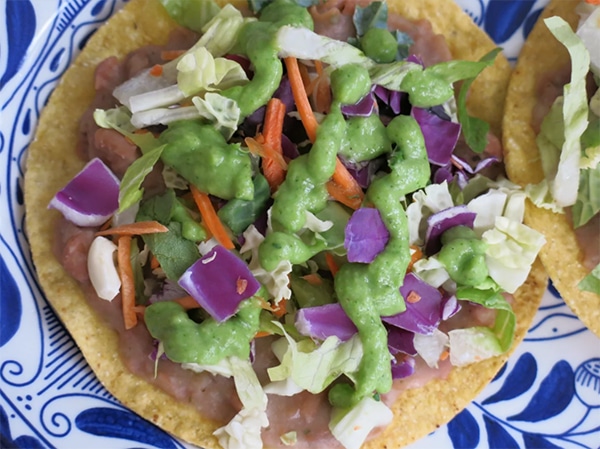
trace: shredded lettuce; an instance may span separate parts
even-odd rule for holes
[[[564,102],[562,111],[565,133],[558,166],[555,177],[550,181],[552,195],[560,206],[569,206],[575,203],[577,196],[578,182],[573,181],[579,179],[579,162],[581,154],[581,146],[580,139],[588,124],[588,109],[586,87],[586,79],[590,64],[590,56],[582,41],[573,31],[568,23],[559,17],[552,17],[544,20],[550,31],[567,49],[571,57],[571,81],[564,86]]]
[[[580,171],[578,195],[577,200],[572,208],[572,212],[573,224],[575,228],[585,225],[593,217],[600,212],[600,163],[594,169],[589,168]]]
[[[512,293],[524,282],[539,251],[545,242],[544,235],[516,221],[501,216],[496,218],[495,227],[483,233],[482,240],[487,243],[486,260],[491,278],[507,292]]]
[[[359,449],[366,439],[372,428],[389,425],[393,418],[393,413],[384,403],[367,396],[352,408],[348,409],[344,409],[338,408],[334,409],[329,424],[329,428],[334,437],[343,445],[345,449]]]
[[[492,330],[486,327],[472,327],[470,328],[453,330],[448,333],[450,349],[450,360],[453,366],[462,366],[477,362],[502,354],[503,352],[496,336]]]
[[[214,17],[218,12],[220,8],[214,1],[210,0],[160,0],[166,11],[177,23],[186,28],[192,29],[197,32],[201,32],[204,25]]]
[[[93,115],[95,121],[98,126],[102,128],[115,130],[128,138],[138,146],[143,154],[161,145],[157,138],[151,133],[136,133],[137,128],[131,122],[131,115],[125,106],[115,108],[106,110],[96,109]]]
[[[429,366],[433,368],[438,368],[438,362],[441,356],[448,344],[449,340],[447,335],[438,329],[435,329],[433,333],[429,335],[414,333],[414,346],[417,352],[426,363]]]
[[[278,301],[283,298],[288,300],[291,296],[291,290],[289,287],[289,280],[288,276],[292,270],[292,264],[286,260],[282,260],[274,270],[268,271],[261,267],[258,253],[259,247],[265,237],[258,231],[254,225],[250,225],[243,234],[245,241],[243,245],[240,249],[240,254],[251,253],[251,258],[249,263],[249,267],[252,273],[267,289],[272,298]]]
[[[466,79],[460,89],[457,101],[457,109],[459,121],[462,127],[462,132],[465,138],[467,144],[475,153],[482,153],[487,145],[487,136],[489,129],[489,124],[483,120],[473,116],[468,113],[466,103],[468,91],[476,76],[484,69],[492,65],[497,55],[502,49],[496,48],[481,58],[479,62],[481,63],[480,70],[473,76]]]
[[[227,449],[262,449],[261,428],[268,426],[268,420],[266,412],[268,398],[263,389],[249,360],[243,360],[236,357],[227,357],[217,364],[208,366],[189,363],[182,364],[182,368],[200,372],[207,371],[213,374],[228,377],[233,377],[237,393],[243,407],[241,411],[226,425],[216,430],[214,434],[218,439],[221,446]]]
[[[600,263],[577,285],[582,290],[583,290],[598,294],[600,295]]]
[[[165,145],[162,145],[147,152],[133,162],[127,169],[121,181],[119,193],[119,212],[122,212],[139,202],[142,198],[143,192],[142,184],[145,178],[152,170],[160,158]]]
[[[359,4],[356,7],[353,16],[353,22],[355,26],[357,36],[363,36],[370,28],[382,28],[387,29],[388,9],[386,2],[375,1],[362,8]]]
[[[357,333],[347,341],[342,343],[336,336],[329,337],[317,347],[311,339],[305,339],[298,342],[291,337],[280,323],[276,323],[284,332],[284,337],[274,343],[280,347],[278,352],[283,354],[280,359],[280,365],[267,369],[271,381],[282,381],[289,377],[300,387],[314,394],[322,392],[336,379],[343,374],[350,375],[357,371],[363,354],[363,349],[361,341]]]

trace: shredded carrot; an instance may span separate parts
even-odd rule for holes
[[[339,270],[339,267],[332,254],[326,251],[325,256],[326,262],[333,276],[335,276]]]
[[[600,5],[600,0],[585,0],[586,3],[594,5]]]
[[[350,193],[346,190],[333,181],[329,181],[326,185],[329,194],[337,201],[355,210],[359,209],[362,203],[363,197],[362,190],[360,195]]]
[[[272,335],[272,334],[266,331],[258,331],[254,336],[254,338],[260,338]]]
[[[316,71],[319,76],[323,75],[323,65],[321,61],[320,60],[316,60],[314,61],[315,69]]]
[[[280,166],[283,171],[287,170],[287,164],[285,160],[281,154],[273,151],[268,147],[263,145],[264,139],[263,135],[258,134],[256,138],[248,137],[245,138],[245,143],[251,153],[260,157],[264,159],[271,159]]]
[[[297,59],[294,57],[288,57],[284,59],[294,99],[296,106],[301,118],[302,123],[311,142],[315,142],[317,133],[318,123],[315,117],[308,99],[299,68]]]
[[[143,235],[147,234],[168,232],[169,229],[165,226],[156,221],[145,221],[122,225],[97,232],[95,236],[112,235],[118,235],[120,236],[127,235],[131,236],[136,235]]]
[[[264,140],[263,146],[269,154],[277,154],[276,158],[265,157],[262,162],[263,174],[268,182],[272,192],[275,192],[284,180],[286,172],[286,166],[281,165],[280,161],[283,160],[282,139],[283,125],[286,113],[286,106],[279,98],[273,98],[268,102],[266,110],[262,136]]]
[[[180,305],[186,310],[188,310],[200,307],[199,303],[191,296],[188,296],[190,295],[175,299],[172,301],[176,302]]]
[[[446,350],[442,352],[439,358],[442,361],[446,360],[449,356],[450,355],[448,350]]]
[[[301,277],[305,280],[310,284],[313,285],[322,285],[323,281],[321,277],[317,274],[316,273],[312,273]]]
[[[317,112],[325,113],[329,113],[332,100],[332,96],[329,79],[325,76],[321,76],[316,86],[315,99],[315,108]]]
[[[186,52],[186,50],[164,50],[162,51],[161,52],[161,59],[165,61],[170,61],[176,59],[180,56]]]
[[[223,224],[220,220],[207,194],[199,191],[195,186],[191,185],[191,191],[195,202],[199,210],[205,224],[208,229],[218,242],[227,249],[234,249],[235,245],[230,238]]]
[[[160,267],[160,263],[154,254],[152,254],[150,261],[150,266],[152,270],[154,270]]]
[[[412,251],[411,258],[407,268],[407,272],[408,272],[412,271],[412,268],[414,264],[415,263],[423,257],[423,253],[419,247],[415,245],[411,245],[410,247]]]
[[[128,235],[119,236],[117,248],[118,269],[121,280],[121,288],[122,310],[124,321],[125,329],[132,329],[137,323],[137,316],[135,310],[135,287],[133,271],[130,257],[132,237]]]
[[[112,224],[112,217],[111,217],[100,227],[100,231],[105,231],[103,230],[109,229]]]
[[[161,76],[163,72],[163,66],[158,64],[156,64],[151,68],[149,73],[150,73],[152,76],[157,77]]]
[[[308,68],[303,64],[299,64],[299,69],[301,77],[302,78],[305,89],[307,91],[307,95],[310,95],[309,88],[310,83],[311,85],[311,80],[309,74]]]
[[[279,318],[286,314],[287,308],[287,300],[283,298],[282,298],[272,310],[273,314],[278,318]]]
[[[348,171],[338,158],[336,161],[336,166],[332,179],[327,185],[328,192],[336,200],[354,209],[358,209],[361,205],[364,198],[364,194],[361,187]]]

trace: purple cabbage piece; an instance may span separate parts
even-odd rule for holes
[[[235,314],[240,303],[244,300],[254,295],[260,288],[260,284],[251,273],[246,263],[230,251],[220,245],[216,245],[213,249],[187,269],[177,282],[185,290],[218,322],[223,322]]]
[[[378,98],[385,104],[389,106],[392,111],[396,114],[400,114],[401,108],[402,93],[398,91],[394,91],[379,85],[376,85],[373,90],[374,95]]]
[[[461,125],[453,122],[442,119],[435,114],[431,113],[425,109],[414,107],[411,110],[411,115],[419,124],[423,134],[429,160],[432,164],[440,166],[446,166],[450,161],[453,152],[461,132]]]
[[[441,313],[442,315],[442,320],[446,320],[457,314],[461,309],[461,305],[455,295],[445,295],[442,299],[442,309]]]
[[[445,180],[448,184],[454,180],[454,176],[451,168],[451,164],[441,167],[434,171],[433,175],[432,180],[434,184],[442,184]]]
[[[430,335],[438,326],[441,321],[441,308],[442,295],[436,288],[426,283],[413,273],[409,273],[404,277],[404,282],[400,290],[406,304],[406,310],[395,315],[382,317],[383,321],[391,325],[413,332],[421,334]],[[409,296],[413,292],[421,298],[417,302],[411,302],[408,300]]]
[[[459,205],[445,209],[430,216],[427,220],[427,229],[425,237],[425,252],[428,256],[436,253],[442,248],[441,239],[442,234],[447,230],[455,226],[463,225],[472,228],[476,217],[476,213],[469,211],[466,205]]]
[[[414,373],[415,369],[415,359],[412,357],[406,357],[400,361],[393,359],[391,366],[392,379],[400,379],[405,378],[410,376]]]
[[[477,173],[482,170],[501,160],[495,156],[490,156],[483,159],[478,162],[474,168],[465,160],[455,155],[452,155],[452,160],[455,164],[460,166],[466,172],[472,175]]]
[[[424,63],[422,59],[418,56],[416,54],[412,54],[405,60],[408,62],[415,63],[420,65],[424,67]]]
[[[350,105],[342,105],[341,110],[342,113],[347,116],[355,116],[366,117],[372,115],[376,110],[376,106],[377,104],[371,92],[370,92],[359,100],[356,104]]]
[[[340,155],[338,155],[340,160],[360,186],[365,189],[368,188],[374,178],[376,173],[385,165],[385,158],[381,157],[365,161],[357,162],[352,162]]]
[[[272,96],[281,100],[286,107],[286,114],[296,109],[290,82],[286,74],[281,79],[279,86]],[[258,125],[263,123],[267,106],[262,106],[246,117],[242,126],[245,128],[258,126]]]
[[[297,145],[292,142],[285,134],[282,134],[282,150],[283,156],[291,160],[297,158],[300,154]]]
[[[92,227],[101,225],[119,209],[119,191],[120,181],[103,161],[98,158],[94,158],[62,189],[53,197],[48,206],[49,209],[55,209],[62,213],[66,219],[80,227]]]
[[[409,331],[395,326],[387,326],[388,336],[388,348],[391,354],[394,355],[401,353],[414,356],[418,354],[414,346],[414,332]]]
[[[344,246],[347,251],[347,257],[349,262],[371,263],[378,254],[383,251],[389,239],[389,233],[381,218],[380,212],[374,208],[360,208],[353,213],[348,222],[345,229],[345,235]]]
[[[300,334],[314,338],[324,340],[330,336],[334,335],[342,341],[347,341],[357,332],[357,328],[348,316],[339,303],[333,303],[320,306],[302,308],[297,311],[295,325]]]

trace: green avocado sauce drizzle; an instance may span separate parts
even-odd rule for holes
[[[392,385],[387,333],[380,318],[406,310],[400,290],[410,258],[406,214],[401,201],[405,195],[424,187],[429,181],[430,171],[423,135],[417,122],[409,116],[397,116],[385,127],[377,115],[345,119],[341,111],[342,104],[354,104],[370,91],[371,80],[367,69],[350,63],[331,72],[333,100],[330,111],[319,126],[311,151],[289,162],[286,178],[275,195],[271,212],[274,231],[267,235],[259,249],[260,263],[265,270],[274,270],[280,261],[287,260],[295,264],[302,264],[328,247],[321,239],[308,244],[295,234],[305,225],[307,212],[317,213],[325,209],[329,198],[326,185],[334,172],[338,153],[355,161],[368,160],[387,153],[390,172],[374,180],[366,192],[365,204],[378,209],[391,236],[386,247],[370,264],[348,263],[342,265],[334,280],[335,293],[341,305],[357,327],[364,349],[364,354],[353,386],[339,383],[330,390],[329,399],[334,406],[345,407],[355,404],[366,396],[389,391]],[[173,361],[213,364],[230,355],[247,358],[250,342],[260,327],[260,307],[253,298],[244,301],[237,315],[220,324],[209,318],[200,323],[193,321],[182,307],[172,302],[156,303],[146,308],[145,321],[152,336],[162,341],[167,354]],[[209,131],[210,126],[197,123],[174,123],[160,137],[166,145],[162,159],[200,189],[225,199],[253,200],[255,194],[250,159],[237,145],[228,144],[217,131]],[[225,90],[221,94],[236,101],[244,118],[267,103],[279,85],[284,70],[275,43],[276,32],[282,25],[295,25],[314,29],[308,10],[291,0],[276,0],[263,9],[260,20],[243,25],[235,52],[249,56],[256,73],[250,83]],[[451,83],[430,70],[412,72],[402,81],[402,88],[409,93],[413,104],[425,107],[443,103],[453,94]],[[454,268],[461,274],[463,263],[472,266],[482,252],[468,235],[448,237],[448,244],[460,246],[464,259]],[[203,164],[190,164],[190,158],[202,157]],[[447,265],[455,263],[449,255]]]

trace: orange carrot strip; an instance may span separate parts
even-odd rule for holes
[[[351,193],[333,181],[329,181],[326,185],[329,194],[337,201],[355,210],[359,209],[361,206],[363,197],[362,190],[360,195]]]
[[[256,155],[264,159],[270,159],[280,166],[284,171],[287,170],[287,164],[281,153],[274,152],[267,146],[263,145],[264,139],[263,135],[257,135],[257,138],[247,137],[245,139],[245,143],[251,153]]]
[[[335,276],[339,270],[339,267],[332,254],[326,251],[325,256],[326,262],[333,276]]]
[[[156,269],[160,267],[160,263],[154,254],[152,254],[150,261],[150,266],[152,270]]]
[[[254,338],[260,338],[272,335],[272,334],[266,331],[258,331],[254,336]]]
[[[180,56],[186,52],[186,50],[164,50],[162,51],[161,52],[161,59],[165,61],[170,61],[176,59]]]
[[[311,142],[315,142],[316,138],[318,123],[314,115],[306,93],[300,72],[297,59],[294,57],[288,57],[284,59],[294,99],[304,127]]]
[[[330,195],[340,202],[354,209],[359,208],[364,197],[364,194],[361,187],[348,171],[338,158],[336,161],[336,165],[335,170],[332,176],[332,181],[328,183],[327,188]]]
[[[284,180],[287,167],[281,165],[279,161],[283,160],[282,139],[283,125],[286,113],[286,108],[284,103],[278,98],[272,98],[267,105],[263,129],[264,146],[270,154],[278,154],[276,159],[268,157],[263,159],[263,173],[269,184],[271,192],[275,192]]]
[[[316,71],[319,76],[323,75],[323,65],[321,61],[320,60],[316,60],[314,61],[315,69]]]
[[[188,310],[201,307],[200,306],[200,304],[190,295],[175,299],[172,301],[176,302],[180,305],[186,310]]]
[[[117,247],[118,269],[121,280],[121,288],[122,310],[125,328],[127,330],[133,328],[137,323],[137,316],[135,310],[135,288],[133,270],[130,257],[132,237],[128,235],[119,236]]]
[[[287,300],[282,298],[272,310],[273,314],[278,318],[279,318],[286,314],[287,308]]]
[[[407,272],[411,271],[414,264],[415,263],[423,257],[423,253],[419,247],[415,245],[411,245],[410,249],[414,250],[412,254],[411,255],[411,259],[409,263],[407,268]]]
[[[103,230],[109,229],[112,223],[112,217],[111,217],[100,227],[100,231],[105,231]]]
[[[320,285],[324,282],[323,281],[321,277],[315,273],[313,273],[306,275],[302,276],[302,278],[312,285]]]
[[[308,68],[303,64],[299,64],[299,70],[304,86],[308,94],[308,87],[311,83],[311,80],[309,74]]]
[[[191,185],[191,191],[195,202],[208,229],[211,233],[221,245],[228,249],[233,249],[236,247],[227,233],[223,224],[220,220],[207,194],[199,191],[195,186]]]
[[[156,64],[151,68],[149,73],[150,73],[152,76],[157,77],[161,76],[163,72],[163,66],[158,64]]]
[[[145,221],[122,225],[97,232],[95,236],[112,235],[118,235],[120,236],[127,235],[131,236],[136,235],[143,235],[147,234],[168,232],[168,228],[156,221]]]

